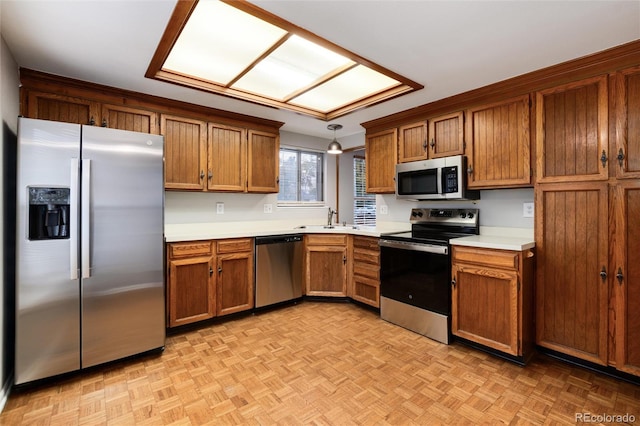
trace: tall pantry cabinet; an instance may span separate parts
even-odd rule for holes
[[[536,340],[540,346],[597,364],[640,375],[640,342],[632,337],[640,335],[640,317],[632,314],[640,308],[640,268],[628,257],[640,252],[640,222],[635,218],[640,217],[640,76],[640,66],[542,90],[536,93],[536,146],[537,150],[536,221],[537,268],[536,313]]]

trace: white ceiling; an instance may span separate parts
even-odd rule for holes
[[[361,123],[551,65],[599,51],[640,38],[640,0],[493,1],[477,0],[473,1],[311,0],[258,0],[253,3],[287,20],[376,63],[424,85],[425,89],[361,110],[331,121],[345,126],[337,134],[338,138],[362,132]],[[106,85],[285,122],[283,130],[330,139],[334,135],[326,127],[328,123],[314,118],[202,92],[148,79],[144,75],[176,2],[170,0],[0,0],[1,33],[19,66]]]

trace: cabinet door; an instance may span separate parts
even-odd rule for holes
[[[306,276],[306,294],[320,296],[346,296],[347,266],[347,249],[343,246],[307,246],[305,255],[306,261],[306,266],[305,270]]]
[[[217,284],[217,314],[220,316],[247,310],[253,308],[254,304],[253,252],[245,252],[243,253],[234,253],[219,255],[217,257],[217,271],[218,275]]]
[[[208,180],[207,189],[215,191],[244,192],[246,188],[246,134],[244,129],[210,123],[208,131]]]
[[[468,156],[468,188],[486,188],[507,187],[527,185],[531,184],[530,145],[530,119],[529,96],[525,95],[502,102],[470,109],[467,112],[467,136],[470,140],[470,145],[467,150]]]
[[[206,152],[206,141],[207,127],[206,122],[162,114],[161,119],[161,132],[165,140],[165,189],[193,190],[205,190]]]
[[[395,193],[395,188],[394,180],[395,178],[395,166],[397,158],[397,128],[370,135],[367,135],[365,143],[366,171],[366,192],[371,193]]]
[[[609,160],[601,161],[608,158],[608,102],[607,75],[568,84],[537,92],[536,97],[536,129],[537,175],[538,182],[568,182],[594,180],[607,180]]]
[[[78,124],[96,124],[100,113],[100,107],[98,103],[89,100],[48,93],[29,91],[27,97],[28,111],[22,113],[30,118],[57,121]]]
[[[616,189],[616,250],[613,274],[615,274],[613,286],[614,286],[616,305],[616,368],[635,375],[640,375],[640,314],[640,262],[638,262],[638,253],[640,253],[640,192],[640,185],[637,181],[619,185]]]
[[[518,277],[517,272],[511,271],[458,264],[453,264],[452,297],[452,333],[460,337],[515,356],[521,355],[519,341]]]
[[[96,124],[106,127],[124,130],[155,134],[159,134],[158,127],[158,116],[155,112],[139,109],[122,106],[108,105],[103,105],[102,108],[101,122]]]
[[[398,131],[398,163],[402,163],[427,159],[428,152],[427,135],[427,125],[425,121],[420,122],[400,127]]]
[[[247,188],[248,192],[269,193],[279,193],[279,136],[275,134],[250,130],[248,133],[248,141]]]
[[[463,154],[464,152],[464,124],[462,112],[458,112],[429,119],[429,140],[428,144],[429,158],[435,158]]]
[[[615,76],[616,133],[617,139],[616,153],[612,153],[616,158],[612,159],[618,178],[640,178],[640,66],[619,72]]]
[[[538,185],[536,197],[536,250],[538,254],[536,290],[536,340],[539,345],[576,357],[604,365],[607,360],[607,326],[609,281],[616,274],[608,269],[608,189],[606,183],[579,183],[571,185]]]
[[[202,257],[193,257],[181,259],[169,260],[168,295],[168,307],[169,327],[177,326],[204,320],[215,316],[215,291],[213,277],[213,256],[204,256]]]

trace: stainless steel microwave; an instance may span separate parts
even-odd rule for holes
[[[480,192],[476,190],[467,190],[466,156],[459,155],[448,157],[403,163],[396,165],[395,181],[396,185],[396,195],[398,199],[415,200],[476,200],[480,198]]]

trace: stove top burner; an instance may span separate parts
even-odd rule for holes
[[[417,242],[448,244],[449,239],[479,234],[479,223],[478,219],[479,213],[479,209],[437,209],[415,208],[411,212],[410,220],[412,224],[412,231],[384,236],[385,238]]]

